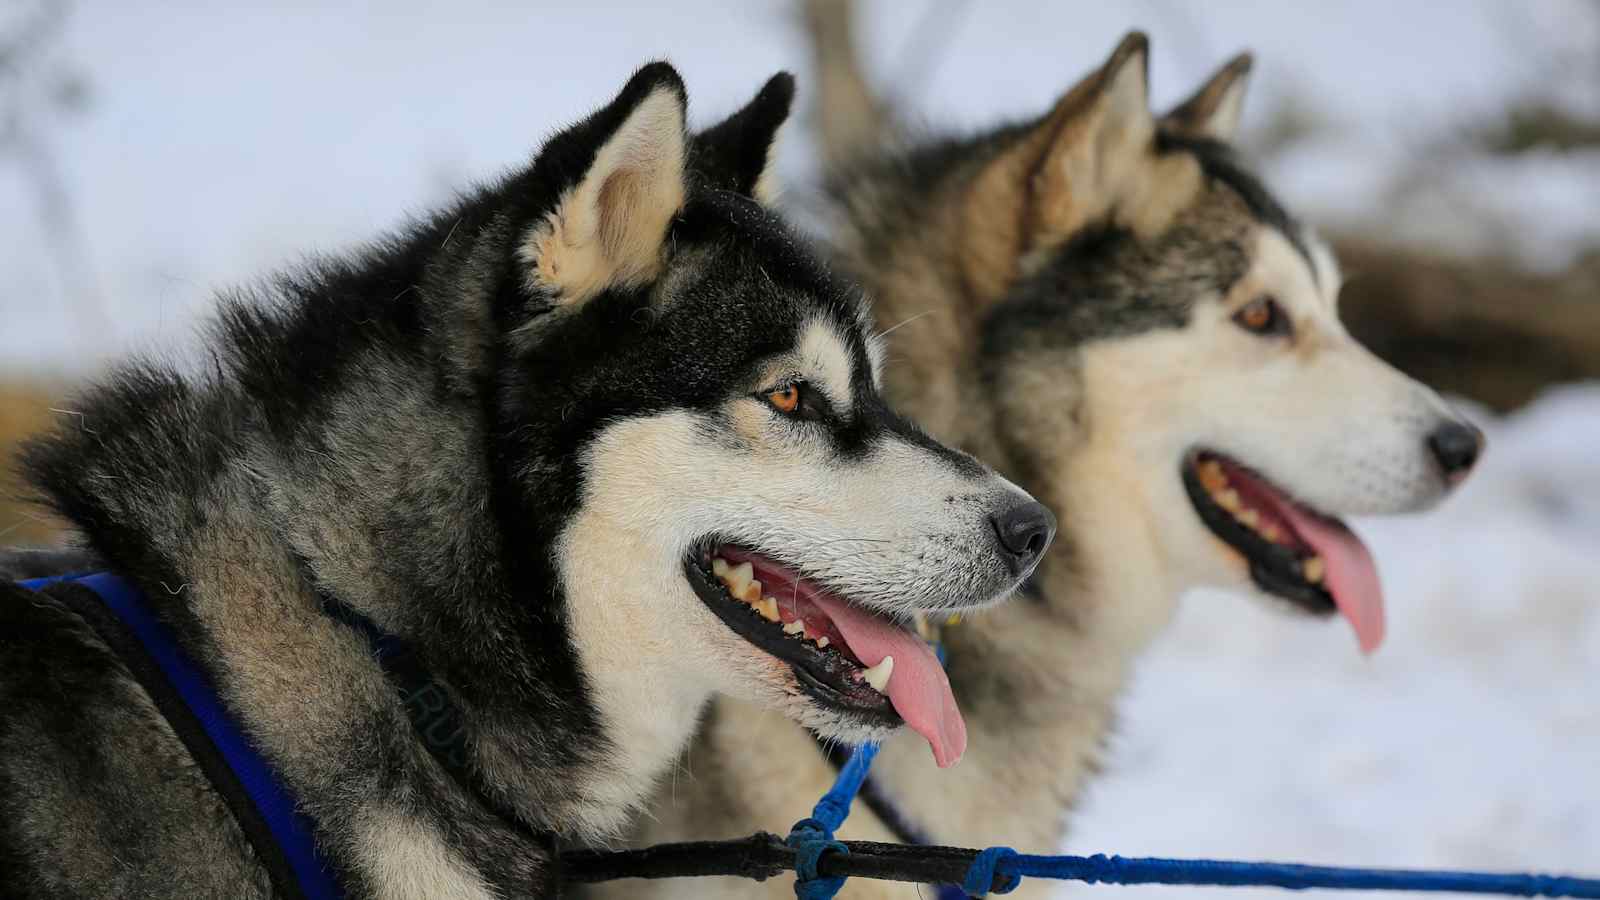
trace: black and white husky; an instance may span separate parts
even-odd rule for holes
[[[690,137],[680,77],[661,62],[641,69],[611,104],[552,138],[531,164],[391,240],[223,300],[208,359],[197,376],[149,362],[124,365],[80,400],[61,430],[26,454],[33,484],[86,539],[85,564],[111,569],[137,585],[314,825],[316,844],[353,898],[512,898],[554,893],[551,851],[544,840],[602,840],[618,831],[687,741],[713,693],[750,699],[840,740],[882,737],[905,722],[928,739],[941,766],[962,755],[966,735],[943,672],[910,628],[919,614],[981,607],[1004,597],[1034,568],[1055,529],[1050,514],[1015,486],[890,413],[879,394],[880,350],[857,289],[832,276],[762,204],[773,137],[789,111],[793,80],[781,74],[727,122]],[[6,897],[286,897],[142,683],[75,610],[73,583],[30,592],[6,582],[0,601],[0,857]],[[331,608],[345,609],[405,646],[461,716],[461,772],[447,771],[423,743],[372,645]],[[17,555],[9,578],[68,566],[57,558]]]

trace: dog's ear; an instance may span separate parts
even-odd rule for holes
[[[773,76],[747,105],[720,123],[700,133],[693,140],[691,167],[707,186],[742,193],[769,207],[776,202],[777,186],[774,172],[777,140],[781,128],[788,119],[795,93],[795,80],[788,72],[780,72]]]
[[[1052,247],[1089,224],[1106,219],[1129,199],[1130,192],[1142,192],[1154,152],[1155,122],[1148,105],[1148,39],[1135,31],[1121,41],[1105,64],[1070,89],[1047,114],[981,171],[972,183],[966,202],[964,232],[971,236],[966,256],[969,279],[977,297],[996,297],[1013,281],[1026,259],[1039,250]]]
[[[1161,130],[1181,136],[1231,142],[1237,133],[1253,61],[1250,53],[1241,53],[1215,72],[1195,93],[1161,119]]]
[[[1119,192],[1152,148],[1156,127],[1148,103],[1148,39],[1137,31],[1125,37],[1099,71],[1063,96],[1046,121],[1048,140],[1042,157],[1032,170],[1030,189],[1036,229],[1044,232],[1077,230],[1116,201]]]
[[[558,306],[576,306],[609,288],[646,283],[659,273],[668,225],[686,202],[686,93],[680,75],[669,65],[659,61],[639,69],[612,103],[547,144],[545,154],[562,153],[583,160],[581,171],[559,197],[555,209],[530,230],[520,249],[530,287],[551,297]]]

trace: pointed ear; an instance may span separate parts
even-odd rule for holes
[[[712,188],[730,190],[752,197],[761,204],[770,206],[776,202],[777,186],[774,172],[777,140],[781,128],[788,119],[795,92],[795,80],[788,72],[780,72],[772,77],[755,97],[742,109],[694,138],[691,168]]]
[[[580,177],[561,194],[554,210],[530,230],[520,249],[530,287],[553,297],[558,306],[579,305],[607,288],[646,283],[659,273],[667,227],[684,204],[686,195],[686,95],[681,78],[667,63],[651,63],[638,71],[611,104],[546,145],[545,155],[558,151],[588,159]]]
[[[1052,128],[1043,156],[1033,174],[1034,213],[1041,218],[1035,226],[1046,231],[1074,230],[1114,203],[1119,189],[1149,152],[1156,129],[1148,104],[1148,39],[1135,31],[1124,38],[1100,71],[1070,91],[1057,105],[1046,125]]]
[[[1043,247],[1051,246],[1116,210],[1146,178],[1154,149],[1155,123],[1148,106],[1148,38],[1135,31],[1125,36],[1104,64],[1066,92],[1049,114],[976,176],[967,199],[965,232],[973,236],[967,255],[968,275],[977,296],[997,296],[1015,277],[1026,256]]]
[[[1203,138],[1230,143],[1237,133],[1253,60],[1249,53],[1242,53],[1231,60],[1215,73],[1190,97],[1162,118],[1161,126],[1163,131],[1187,137]]]

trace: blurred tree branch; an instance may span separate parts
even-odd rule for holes
[[[1533,150],[1546,149],[1563,152],[1600,147],[1600,122],[1592,121],[1552,104],[1534,101],[1511,108],[1506,113],[1504,121],[1482,130],[1476,139],[1491,152],[1504,155],[1513,155]]]
[[[78,71],[51,60],[51,47],[59,41],[70,11],[67,3],[42,0],[28,10],[13,14],[0,24],[0,158],[12,159],[34,191],[36,220],[48,246],[65,296],[70,300],[83,335],[104,338],[112,325],[105,309],[86,234],[81,225],[67,177],[63,173],[48,132],[60,114],[81,113],[88,105],[87,83]]]
[[[1436,387],[1505,410],[1524,404],[1552,383],[1600,378],[1600,245],[1594,245],[1557,274],[1534,274],[1512,260],[1485,253],[1466,258],[1425,250],[1395,239],[1392,223],[1368,233],[1332,235],[1347,282],[1340,302],[1341,316],[1354,336],[1392,364]],[[1390,212],[1411,203],[1472,217],[1492,246],[1505,243],[1519,225],[1496,217],[1450,176],[1455,169],[1486,157],[1509,157],[1527,153],[1594,153],[1600,146],[1600,122],[1591,103],[1561,103],[1557,89],[1595,83],[1600,76],[1600,54],[1580,46],[1557,52],[1509,6],[1508,25],[1516,27],[1529,49],[1520,97],[1499,110],[1417,142],[1410,159],[1392,178],[1383,206]],[[1319,136],[1325,129],[1308,94],[1285,91],[1256,137],[1259,150],[1268,155]],[[1587,6],[1588,13],[1600,17],[1600,1]]]
[[[31,5],[15,4],[0,12],[0,162],[12,162],[35,197],[33,215],[45,239],[65,297],[71,302],[83,333],[97,342],[106,335],[109,324],[92,265],[87,240],[68,184],[48,135],[61,116],[79,113],[87,107],[87,83],[77,71],[52,58],[52,47],[58,42],[70,11],[65,3],[42,0]],[[14,468],[14,454],[19,442],[49,425],[51,402],[61,388],[25,380],[0,382],[0,545],[40,543],[59,535],[61,524],[22,498],[24,487]]]
[[[1349,237],[1335,241],[1341,264],[1349,276],[1340,302],[1341,314],[1352,334],[1387,361],[1442,390],[1463,395],[1503,411],[1525,403],[1550,383],[1600,378],[1600,250],[1592,251],[1560,275],[1544,276],[1525,273],[1506,263],[1461,260]]]

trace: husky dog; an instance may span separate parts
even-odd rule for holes
[[[549,140],[532,164],[393,239],[223,302],[209,365],[196,377],[151,362],[123,367],[80,401],[69,424],[26,456],[31,478],[57,510],[81,530],[98,563],[25,556],[10,576],[103,564],[139,586],[312,821],[317,845],[352,898],[513,898],[555,894],[554,841],[601,841],[618,832],[691,737],[705,702],[718,691],[757,703],[840,740],[881,738],[908,722],[949,766],[965,749],[963,726],[939,663],[909,628],[916,615],[982,607],[1008,595],[1041,557],[1055,526],[1045,508],[970,457],[937,444],[887,409],[879,393],[880,344],[868,329],[859,289],[832,276],[764,206],[773,136],[789,111],[793,80],[780,74],[743,111],[693,139],[686,134],[684,85],[664,62],[641,68],[611,104]],[[289,897],[127,666],[73,611],[70,583],[31,592],[7,584],[0,608],[0,854],[7,897]],[[330,608],[345,608],[411,649],[461,714],[463,779],[428,752],[370,643]]]
[[[1428,389],[1384,364],[1350,339],[1337,318],[1340,273],[1326,246],[1243,167],[1227,143],[1236,128],[1251,58],[1233,59],[1168,116],[1152,117],[1146,95],[1147,41],[1136,33],[1038,119],[962,139],[880,139],[883,105],[869,94],[851,56],[839,4],[826,4],[819,25],[819,121],[832,171],[835,259],[866,285],[891,346],[886,381],[892,397],[940,437],[989,461],[1063,514],[1060,537],[1019,599],[996,613],[944,630],[949,676],[972,732],[972,749],[958,769],[936,775],[904,740],[885,744],[872,775],[881,803],[859,804],[841,836],[985,847],[999,842],[1047,853],[1062,844],[1065,816],[1098,764],[1131,661],[1170,619],[1180,593],[1195,586],[1229,587],[1314,616],[1343,614],[1368,652],[1383,639],[1383,602],[1373,560],[1338,516],[1404,513],[1433,505],[1467,474],[1481,448],[1481,435]],[[731,836],[794,821],[826,789],[834,773],[808,734],[745,704],[718,701],[688,758],[692,780],[660,798],[637,838],[643,843]],[[660,883],[662,895],[745,895],[750,886],[726,880],[721,886]],[[913,897],[912,888],[855,879],[844,895]]]

